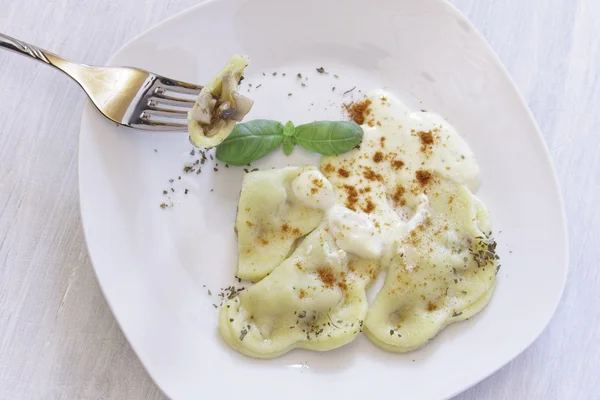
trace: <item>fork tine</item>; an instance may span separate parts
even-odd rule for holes
[[[181,120],[185,120],[187,113],[175,112],[170,111],[154,110],[148,109],[143,111],[140,115],[140,119],[145,120],[154,121],[158,121],[158,119]],[[185,123],[187,127],[187,120]]]
[[[159,81],[163,84],[167,86],[175,88],[186,89],[190,91],[191,94],[192,90],[197,95],[204,86],[196,85],[192,84],[167,78],[162,76],[156,76]]]
[[[182,121],[186,121],[181,118],[175,120],[173,115],[182,115],[180,114],[175,114],[167,112],[152,110],[144,110],[139,116],[139,117],[135,123],[131,125],[141,129],[158,130],[187,130],[187,123],[181,122]]]
[[[131,124],[131,127],[144,130],[169,131],[187,131],[187,125],[181,124],[173,124],[164,122],[156,121],[140,120],[136,123]]]
[[[171,100],[162,98],[154,97],[150,97],[147,102],[147,107],[152,110],[171,112],[177,114],[187,114],[188,111],[194,103],[193,101],[177,100]]]
[[[196,97],[199,92],[196,92],[195,89],[190,89],[191,92],[186,92],[187,89],[183,88],[179,88],[171,87],[168,88],[159,86],[153,89],[153,96],[165,99],[177,101],[185,101],[190,103],[194,102]],[[175,88],[177,90],[171,90]],[[191,107],[191,104],[188,106]]]
[[[167,85],[166,90],[171,91],[178,93],[196,96],[198,95],[201,89],[193,88],[178,86],[171,86]]]

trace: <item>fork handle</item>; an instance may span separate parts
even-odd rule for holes
[[[78,82],[77,73],[83,69],[87,68],[87,66],[83,64],[74,63],[53,53],[20,40],[16,39],[4,34],[0,33],[0,49],[5,49],[52,66],[65,73],[70,77]]]
[[[47,64],[52,65],[52,63],[50,60],[46,51],[30,44],[0,33],[0,48],[12,51],[18,54],[24,55]]]

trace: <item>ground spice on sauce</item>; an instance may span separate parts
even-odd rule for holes
[[[335,277],[333,271],[330,267],[321,267],[317,269],[317,273],[319,277],[319,279],[323,282],[325,287],[328,288],[332,287],[336,282],[336,278]]]
[[[345,104],[344,103],[344,107],[350,118],[359,125],[364,124],[366,118],[371,112],[370,106],[372,102],[369,100],[364,100],[364,101]]]
[[[392,201],[393,199],[395,205],[397,206],[399,205],[403,206],[405,204],[405,200],[403,198],[404,193],[405,195],[406,189],[401,185],[397,185],[399,186],[396,186],[394,194],[392,196]]]
[[[421,152],[425,153],[426,152],[431,149],[434,143],[434,136],[432,131],[428,131],[426,132],[422,131],[417,133],[419,137],[421,144]]]
[[[358,201],[358,193],[357,189],[353,186],[349,185],[343,185],[342,187],[346,193],[347,196],[346,207],[351,210],[356,211],[356,204]]]
[[[392,160],[391,163],[392,167],[397,170],[403,167],[404,166],[404,162],[401,160]]]
[[[374,211],[376,207],[375,206],[373,202],[369,199],[366,202],[366,206],[361,208],[363,211],[368,214]]]
[[[323,167],[323,171],[326,173],[331,173],[335,171],[334,166],[328,163]]]
[[[338,170],[338,175],[344,178],[348,178],[350,174],[346,169],[340,168]]]
[[[416,171],[416,178],[419,184],[423,187],[424,187],[429,183],[433,176],[431,172],[424,170],[420,170]]]
[[[378,181],[383,182],[383,178],[381,174],[377,173],[371,169],[367,167],[363,175],[365,178],[371,181]]]

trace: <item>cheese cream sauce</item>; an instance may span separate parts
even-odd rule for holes
[[[375,91],[367,96],[369,111],[364,128],[364,139],[359,148],[339,156],[324,158],[321,167],[322,173],[316,170],[308,170],[300,174],[292,183],[293,194],[308,207],[320,209],[325,212],[330,232],[341,249],[362,258],[378,260],[386,249],[401,236],[407,234],[428,216],[428,199],[419,186],[435,173],[465,186],[474,191],[479,183],[479,168],[470,148],[453,127],[438,114],[427,112],[413,112],[402,102],[386,91]],[[416,204],[410,205],[410,192],[415,195]]]

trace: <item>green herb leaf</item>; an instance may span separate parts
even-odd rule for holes
[[[296,144],[300,145],[309,151],[328,156],[342,154],[352,149],[362,141],[363,131],[359,125],[352,121],[319,121],[297,126],[294,133],[294,137]]]
[[[283,150],[286,155],[290,155],[292,152],[295,145],[295,142],[293,138],[295,132],[295,128],[294,124],[290,121],[289,121],[284,125],[283,132],[284,137],[283,142]]]
[[[292,121],[288,121],[284,126],[283,131],[283,135],[286,136],[294,136],[295,131],[295,127]]]
[[[248,164],[256,160],[261,158],[281,145],[284,138],[283,133],[284,127],[280,122],[269,120],[253,120],[245,123],[237,124],[230,135],[220,144],[217,146],[216,155],[217,159],[231,165],[240,166]]]
[[[292,152],[295,145],[293,137],[287,136],[285,136],[283,142],[283,150],[286,155],[290,155]]]

